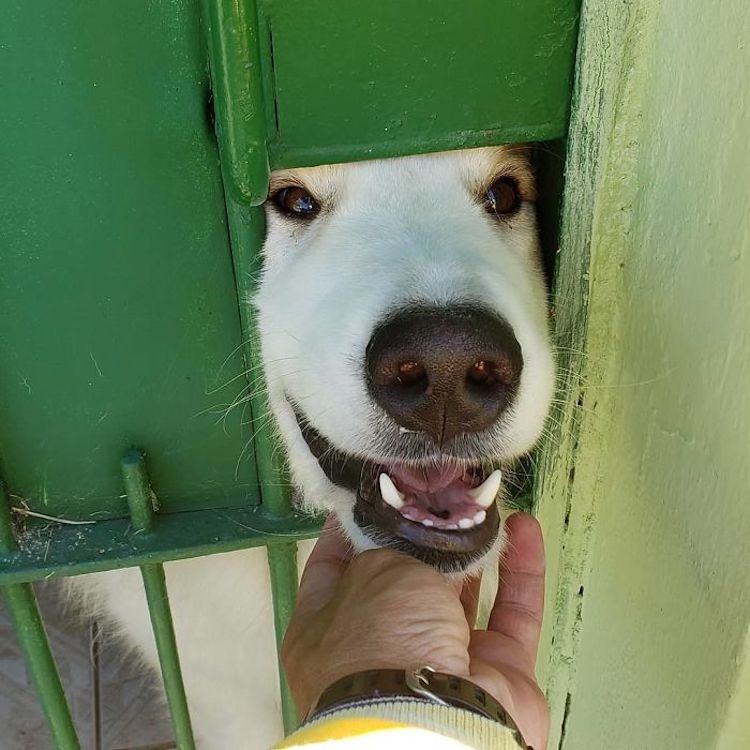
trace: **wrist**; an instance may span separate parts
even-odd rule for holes
[[[321,697],[332,686],[350,676],[372,672],[391,671],[404,675],[404,664],[411,665],[412,670],[417,665],[429,664],[438,672],[468,677],[468,658],[441,658],[434,654],[413,653],[409,658],[404,654],[388,654],[388,649],[384,648],[377,654],[360,653],[351,659],[341,659],[341,653],[327,665],[327,669],[320,669],[307,684],[314,689],[308,692],[309,700],[299,707],[303,715],[319,702]]]
[[[306,722],[317,720],[332,714],[355,709],[370,710],[379,705],[411,703],[426,704],[432,708],[457,709],[468,712],[507,729],[521,747],[527,747],[517,727],[504,708],[495,698],[478,685],[465,678],[433,670],[429,667],[422,667],[415,670],[385,669],[373,669],[350,674],[336,681],[323,691],[306,717]]]

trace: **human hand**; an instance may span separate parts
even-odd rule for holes
[[[287,632],[282,655],[287,676],[300,712],[305,715],[323,691],[343,676],[370,669],[413,669],[424,665],[471,680],[492,694],[513,718],[528,744],[537,750],[546,748],[549,725],[548,705],[533,676],[542,618],[544,589],[544,553],[540,527],[532,516],[518,513],[507,520],[508,542],[500,569],[500,586],[486,631],[473,628],[478,580],[464,586],[405,554],[386,549],[370,550],[355,557],[331,516],[307,564],[300,586],[297,605]]]

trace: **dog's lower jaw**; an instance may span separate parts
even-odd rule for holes
[[[501,520],[498,532],[490,548],[471,562],[459,570],[441,571],[446,577],[457,580],[466,580],[482,574],[486,569],[497,569],[499,559],[505,548],[507,539],[504,527],[504,516],[501,512]],[[378,549],[383,548],[372,540],[353,520],[353,513],[348,511],[348,520],[340,518],[340,525],[346,535],[351,541],[353,547],[358,553],[371,549]]]
[[[300,431],[296,416],[286,397],[282,394],[269,394],[269,404],[278,422],[279,434],[285,446],[292,478],[298,491],[298,501],[302,510],[318,513],[323,510],[335,513],[342,531],[357,553],[382,547],[357,524],[354,518],[355,492],[337,485],[330,481],[311,452]],[[505,542],[504,527],[501,510],[501,522],[496,538],[488,550],[460,570],[445,573],[450,576],[460,578],[475,575],[496,562],[504,547]]]
[[[328,478],[310,449],[301,432],[296,414],[283,392],[277,393],[269,390],[269,405],[277,421],[279,434],[286,449],[292,479],[298,491],[298,501],[302,510],[318,513],[322,510],[331,511],[335,513],[344,534],[358,553],[382,546],[357,524],[354,517],[356,494],[352,490],[336,485]],[[503,546],[503,526],[501,522],[497,536],[488,551],[480,555],[458,571],[446,571],[451,575],[463,576],[482,570],[490,559],[497,557]]]

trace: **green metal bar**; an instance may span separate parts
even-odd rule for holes
[[[241,322],[246,341],[244,351],[251,391],[250,408],[253,419],[253,436],[257,475],[259,479],[263,513],[286,526],[295,518],[291,496],[291,487],[282,451],[277,448],[279,439],[269,413],[262,370],[257,365],[260,360],[256,329],[249,300],[254,292],[260,268],[260,251],[265,235],[265,215],[262,208],[243,206],[228,198],[227,202],[230,232],[240,304]],[[274,614],[274,621],[279,659],[279,672],[282,710],[285,732],[290,733],[299,725],[299,719],[280,657],[281,645],[295,604],[298,581],[297,576],[296,541],[269,545],[267,550]]]
[[[279,439],[269,415],[262,370],[256,365],[261,359],[254,354],[259,351],[256,330],[249,301],[254,291],[259,269],[260,250],[265,236],[265,217],[262,207],[248,208],[228,199],[228,215],[240,304],[241,323],[246,336],[245,357],[248,368],[251,394],[250,409],[253,416],[255,460],[262,501],[262,509],[267,516],[286,524],[293,520],[294,514],[287,469],[283,459],[283,451],[277,449]],[[290,733],[299,725],[299,718],[280,658],[281,645],[295,604],[298,583],[296,541],[271,545],[267,550],[274,614],[274,621],[279,659],[279,672],[282,710],[285,732]]]
[[[280,519],[289,519],[294,513],[287,467],[283,461],[283,451],[276,449],[279,439],[269,414],[262,371],[257,366],[251,369],[252,411],[256,427],[254,442],[257,473],[261,488],[262,506],[268,515]],[[271,586],[277,647],[282,713],[285,732],[289,734],[299,726],[299,718],[280,655],[284,637],[295,606],[298,584],[296,542],[268,547],[267,552]],[[265,217],[262,208],[246,209],[254,233],[247,233],[247,245],[243,243],[244,252],[237,260],[241,267],[243,259],[252,272],[237,276],[245,286],[242,290],[243,298],[250,297],[258,273],[259,257],[265,231]],[[247,356],[250,362],[260,362],[260,358],[253,355],[258,351],[256,330],[250,315],[250,306],[245,304],[247,318],[244,322],[250,335]],[[248,257],[250,248],[253,254]]]
[[[263,76],[260,58],[258,10],[256,0],[204,0],[204,15],[209,49],[217,135],[223,174],[233,198],[243,204],[258,205],[264,201],[267,193],[270,172],[266,145],[267,137],[263,90]]]
[[[296,603],[298,583],[296,542],[270,546],[266,549],[269,568],[277,646],[282,715],[285,732],[289,734],[299,726],[300,718],[291,691],[281,658],[281,649],[286,631]],[[290,519],[293,507],[287,468],[282,459],[284,451],[274,450],[278,440],[272,421],[267,418],[268,408],[265,398],[262,374],[255,368],[252,388],[254,395],[253,414],[258,415],[255,442],[257,472],[261,486],[262,506],[270,516],[281,519]],[[260,209],[251,209],[256,216],[256,225],[262,225]]]
[[[194,750],[195,746],[186,695],[183,682],[169,602],[163,565],[159,564],[149,564],[140,566],[151,620],[159,657],[164,684],[177,746],[181,750]]]
[[[278,448],[280,440],[269,414],[263,371],[258,365],[261,361],[257,330],[253,316],[253,310],[249,302],[254,293],[261,268],[260,251],[264,242],[266,225],[263,207],[246,207],[228,199],[228,212],[230,233],[240,305],[241,324],[245,337],[244,353],[250,387],[250,409],[253,419],[253,436],[257,475],[259,479],[262,505],[270,516],[277,518],[288,518],[292,511],[289,479],[283,451]]]
[[[178,750],[194,750],[195,746],[187,701],[182,676],[163,566],[157,562],[140,566],[168,704]],[[132,520],[137,532],[148,534],[154,527],[154,496],[148,480],[143,455],[133,450],[123,458],[121,465]]]
[[[298,582],[297,571],[297,547],[295,542],[268,547],[267,552],[273,601],[275,632],[279,651],[296,603]],[[289,734],[299,726],[300,719],[282,663],[279,657],[279,675],[281,696],[282,714],[285,732]]]
[[[548,141],[560,138],[565,135],[564,121],[555,121],[548,123],[467,130],[437,135],[426,138],[420,135],[410,138],[398,137],[384,138],[378,142],[367,141],[363,143],[321,146],[317,145],[303,146],[289,145],[282,141],[271,141],[268,146],[269,158],[274,169],[305,167],[379,159],[394,158],[419,154],[498,145]]]
[[[46,634],[32,585],[26,583],[4,586],[3,593],[10,615],[12,624],[57,750],[79,750],[80,746],[69,708]],[[9,552],[16,546],[9,501],[4,486],[0,482],[0,551]]]
[[[281,452],[275,449],[278,440],[268,413],[263,375],[259,368],[257,337],[249,300],[254,291],[259,265],[259,256],[265,234],[265,218],[262,208],[257,207],[266,199],[269,178],[264,81],[262,72],[259,33],[260,26],[256,0],[204,0],[214,95],[217,130],[222,170],[227,187],[227,207],[243,333],[246,340],[244,352],[251,394],[249,406],[253,419],[253,441],[263,510],[271,517],[282,520],[291,519],[293,512],[287,475]],[[295,603],[297,586],[296,545],[291,542],[270,546],[267,550],[272,589],[277,646],[279,650]],[[282,665],[279,659],[282,710],[285,729],[288,733],[298,725],[298,718]]]
[[[91,625],[89,643],[91,699],[92,729],[92,750],[102,750],[102,702],[101,679],[101,650],[100,633],[98,624],[95,620]]]
[[[130,451],[124,457],[121,464],[122,474],[132,523],[138,533],[150,533],[154,527],[155,496],[150,486],[143,457],[138,451]]]
[[[0,586],[46,579],[55,576],[68,576],[200,556],[312,538],[318,534],[322,520],[296,513],[284,519],[269,516],[261,506],[253,505],[245,508],[212,509],[159,515],[158,533],[144,534],[135,532],[129,519],[116,519],[83,524],[58,523],[29,518],[19,538],[20,547],[7,553],[0,552]]]

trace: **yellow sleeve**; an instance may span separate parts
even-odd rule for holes
[[[376,703],[332,712],[308,723],[276,746],[273,750],[374,750],[407,748],[411,750],[427,749],[432,750],[517,750],[522,747],[517,743],[511,730],[469,711],[420,701],[396,701]]]

